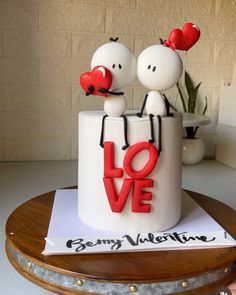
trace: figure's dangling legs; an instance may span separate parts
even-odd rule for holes
[[[154,143],[155,141],[154,132],[153,119],[154,115],[150,114],[149,115],[150,129],[150,133],[151,137],[148,141],[151,143]]]
[[[104,145],[104,134],[105,120],[108,116],[109,115],[104,115],[102,119],[101,136],[100,134],[100,145],[103,149]]]
[[[159,115],[157,116],[158,124],[158,155],[159,157],[162,151],[162,125],[161,116]]]
[[[125,144],[122,148],[122,150],[124,150],[128,148],[129,147],[128,138],[128,123],[126,115],[122,115],[121,117],[123,118],[124,128],[124,138]]]

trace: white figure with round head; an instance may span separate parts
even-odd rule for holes
[[[150,90],[148,94],[145,97],[141,110],[137,115],[141,117],[143,114],[144,109],[146,106],[146,111],[150,118],[151,136],[150,142],[155,142],[153,131],[153,117],[156,116],[158,120],[159,124],[159,131],[161,127],[161,117],[166,116],[170,116],[169,107],[169,103],[167,99],[161,92],[170,88],[176,84],[179,80],[181,76],[183,70],[183,66],[182,61],[178,54],[172,49],[168,47],[161,45],[152,45],[142,51],[138,57],[137,62],[137,74],[138,78],[142,85]],[[161,142],[159,142],[159,150],[161,150]]]
[[[133,53],[124,45],[115,41],[118,39],[110,39],[114,41],[103,45],[96,50],[92,58],[91,65],[92,70],[96,66],[103,66],[110,70],[112,77],[112,84],[110,90],[110,95],[105,99],[104,106],[105,113],[109,116],[121,116],[125,112],[126,108],[126,101],[124,96],[121,90],[132,83],[135,77],[136,73],[136,59]]]
[[[116,42],[118,38],[115,39],[111,38],[111,42],[103,45],[96,50],[92,58],[91,65],[92,69],[97,66],[103,66],[111,72],[112,76],[112,84],[110,90],[106,92],[109,94],[105,99],[104,104],[104,110],[106,114],[103,118],[100,145],[103,146],[103,140],[105,117],[110,116],[117,117],[122,116],[124,121],[124,134],[125,144],[121,149],[125,149],[129,146],[127,136],[127,119],[124,113],[126,110],[127,103],[124,94],[121,90],[125,87],[131,84],[135,78],[136,74],[136,59],[133,53],[124,45],[120,43]]]
[[[140,54],[137,61],[137,74],[138,78],[142,85],[150,90],[147,99],[146,104],[146,108],[147,114],[151,114],[155,115],[166,116],[167,112],[165,104],[165,100],[160,92],[170,88],[176,84],[179,80],[181,76],[183,70],[183,66],[182,61],[177,52],[170,48],[162,45],[153,45],[143,50]]]

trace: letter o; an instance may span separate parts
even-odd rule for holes
[[[123,165],[125,171],[127,175],[134,179],[143,179],[151,173],[155,167],[158,160],[158,153],[156,147],[152,144],[148,142],[139,142],[130,147],[127,152],[124,158]],[[147,162],[141,170],[134,170],[132,167],[132,162],[134,158],[139,152],[143,151],[144,150],[148,150],[149,154],[149,157]]]

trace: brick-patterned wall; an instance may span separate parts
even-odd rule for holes
[[[236,60],[236,0],[73,0],[0,0],[0,160],[7,161],[22,160],[77,159],[77,115],[80,110],[102,108],[102,98],[84,97],[76,81],[80,72],[88,69],[91,57],[95,49],[108,40],[110,36],[117,36],[137,54],[148,45],[158,42],[160,37],[165,38],[173,27],[180,27],[187,21],[195,22],[201,29],[202,33],[200,42],[186,55],[182,54],[186,67],[196,82],[203,81],[200,93],[202,99],[206,94],[208,98],[208,114],[217,112],[219,89],[222,77],[226,82],[230,82],[232,65]],[[140,106],[145,91],[137,81],[127,90],[127,95],[129,107],[136,108]],[[167,93],[174,103],[176,103],[176,88]],[[208,134],[208,138],[215,135]]]

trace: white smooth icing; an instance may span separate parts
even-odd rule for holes
[[[182,116],[176,113],[174,117],[162,117],[162,152],[155,168],[148,178],[153,179],[155,187],[144,189],[153,193],[152,201],[144,201],[152,205],[151,213],[137,213],[131,212],[131,192],[122,213],[114,213],[111,209],[105,191],[103,180],[103,150],[99,144],[101,127],[103,112],[96,111],[82,112],[79,115],[79,160],[78,193],[78,214],[82,221],[88,225],[101,230],[105,230],[115,232],[146,232],[167,230],[179,222],[181,211],[181,191],[182,147]],[[123,168],[123,159],[126,152],[121,149],[124,143],[123,126],[123,119],[119,117],[107,117],[105,123],[105,141],[113,141],[115,145],[115,166]],[[134,115],[127,115],[128,121],[128,138],[130,145],[143,141],[148,141],[150,134],[149,120],[147,116],[139,118]],[[135,159],[133,164],[135,169],[141,168],[146,162],[148,154],[144,151],[139,153]],[[158,128],[157,119],[153,118],[154,124],[155,138],[158,138]],[[118,191],[122,184],[123,178],[114,180]],[[123,177],[128,177],[124,173]]]

